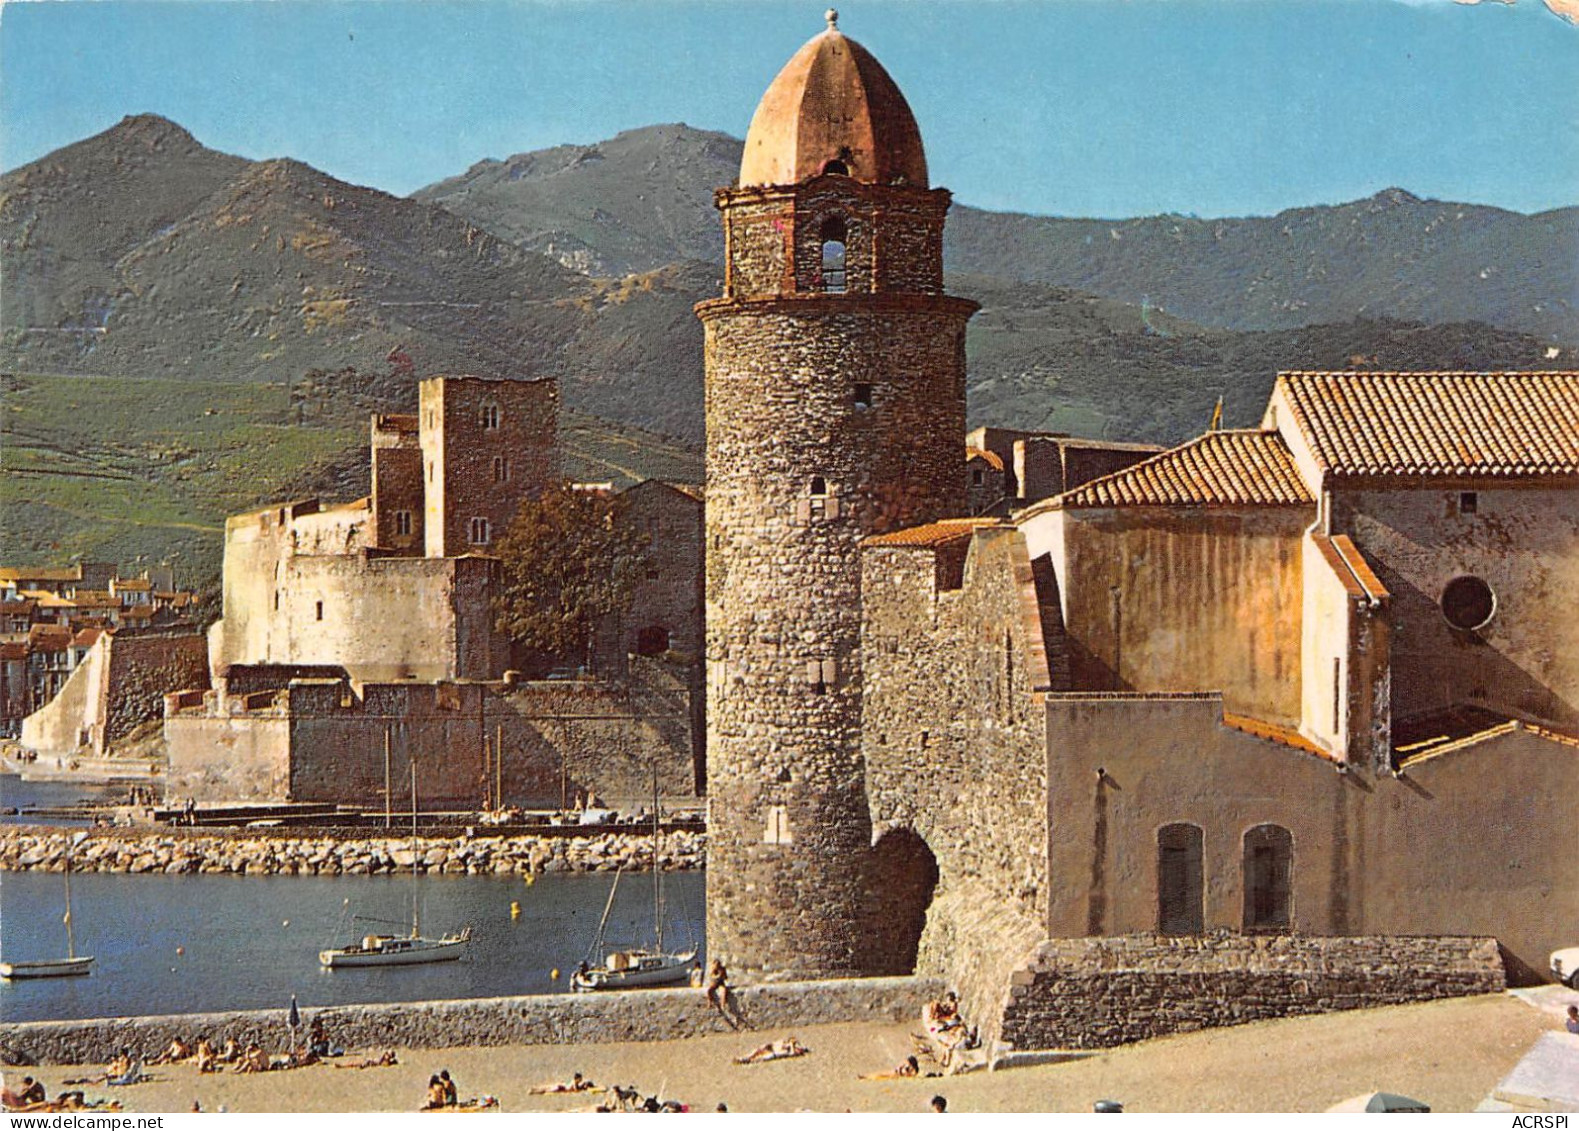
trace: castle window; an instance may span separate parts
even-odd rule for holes
[[[971,484],[974,486],[982,486],[984,481],[984,474],[981,468],[973,468],[971,471]]]
[[[824,175],[834,175],[849,176],[849,171],[847,164],[841,160],[836,159],[826,162],[823,168]]]
[[[509,462],[507,457],[497,456],[493,458],[493,476],[494,482],[499,483],[508,481],[510,474]]]
[[[824,695],[837,680],[837,663],[834,659],[812,660],[806,661],[806,679],[811,692]]]
[[[280,607],[280,592],[277,588],[274,593],[273,604],[274,610],[278,611]]]
[[[637,654],[643,656],[656,656],[668,651],[670,644],[670,635],[668,629],[662,626],[650,626],[640,629],[637,634],[636,649]]]
[[[395,534],[402,536],[409,536],[412,532],[412,516],[409,510],[397,510],[394,516]]]
[[[490,540],[490,524],[486,518],[474,517],[470,519],[468,534],[470,543],[474,545],[487,545]]]
[[[1460,630],[1471,631],[1483,628],[1492,618],[1496,609],[1496,597],[1485,580],[1472,576],[1460,576],[1450,581],[1444,588],[1440,602],[1444,616],[1452,626]]]
[[[825,478],[821,476],[813,476],[810,482],[809,494],[814,497],[822,497],[828,494],[827,484]]]
[[[429,483],[432,483],[434,479],[434,463],[430,460],[427,464],[427,479]]]
[[[1203,833],[1200,827],[1187,823],[1174,823],[1158,829],[1158,933],[1165,935],[1190,935],[1202,933],[1204,924],[1203,899]]]
[[[819,289],[827,293],[843,293],[846,289],[846,247],[847,229],[844,221],[838,217],[831,217],[823,223],[819,235],[821,250],[819,279],[820,283]]]
[[[764,844],[779,845],[793,843],[786,808],[783,804],[768,807],[766,827],[763,840]]]
[[[854,388],[854,405],[859,408],[871,408],[873,403],[873,385],[869,383],[857,383]]]
[[[1475,514],[1478,510],[1478,495],[1475,491],[1461,492],[1459,496],[1459,508],[1460,514]]]
[[[1286,828],[1271,823],[1250,828],[1245,834],[1243,864],[1244,886],[1244,930],[1249,931],[1286,931],[1292,926],[1291,905],[1292,883],[1292,836]]]
[[[315,609],[315,619],[321,622],[324,618],[324,602],[320,600],[316,602]]]
[[[480,416],[480,425],[485,430],[494,430],[500,427],[500,411],[497,403],[489,402],[481,405]]]

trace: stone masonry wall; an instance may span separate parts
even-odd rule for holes
[[[1474,938],[1245,936],[1225,933],[1178,939],[1153,935],[1047,940],[1038,948],[1027,969],[1016,972],[1002,1023],[1001,1042],[1016,1049],[1104,1048],[1165,1035],[1265,1019],[1503,991],[1506,978],[1495,940]]]
[[[301,1010],[304,1024],[322,1016],[329,1039],[352,1049],[453,1047],[677,1040],[731,1030],[728,1023],[697,989],[676,989],[581,995],[551,995],[316,1008],[308,999]],[[281,1046],[286,1031],[284,1010],[75,1021],[31,1022],[9,1025],[0,1036],[0,1065],[104,1063],[124,1045],[146,1060],[168,1046],[173,1038],[203,1033],[216,1045],[231,1037],[244,1046],[254,1040],[269,1050]],[[860,1021],[897,1021],[915,1018],[926,1001],[937,996],[942,986],[926,979],[888,978],[738,987],[734,992],[745,1029],[760,1030]]]
[[[708,777],[715,867],[709,870],[710,943],[732,966],[778,977],[870,972],[861,954],[869,914],[860,895],[863,858],[870,845],[860,764],[860,542],[863,537],[963,511],[959,440],[964,430],[964,323],[974,306],[943,297],[842,295],[704,305],[700,310],[707,333],[707,543]],[[857,398],[856,384],[870,385],[868,404]]]
[[[165,695],[178,690],[205,689],[210,685],[206,638],[198,633],[170,635],[134,635],[119,633],[111,636],[108,647],[109,663],[103,737],[103,747],[113,746],[140,724],[163,717]]]

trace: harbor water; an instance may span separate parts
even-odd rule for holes
[[[303,1010],[333,1005],[568,992],[568,977],[592,946],[614,877],[607,873],[548,873],[529,884],[520,876],[430,875],[327,877],[82,873],[71,876],[76,953],[95,956],[93,972],[86,977],[0,982],[0,1022],[70,1019],[287,1007],[293,993]],[[62,874],[47,872],[0,872],[0,958],[17,961],[65,956]],[[417,966],[326,970],[319,966],[318,951],[374,933],[405,934],[409,929],[414,891],[419,900],[423,933],[431,936],[472,926],[472,942],[460,961]],[[665,946],[686,951],[703,940],[704,876],[698,871],[664,875]],[[652,943],[653,891],[649,875],[631,872],[621,879],[606,931],[607,949]]]

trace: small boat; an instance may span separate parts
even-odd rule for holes
[[[698,952],[694,946],[687,952],[665,951],[663,939],[664,916],[661,874],[658,863],[660,826],[656,771],[654,781],[652,868],[654,907],[655,944],[652,948],[636,947],[607,951],[600,965],[590,965],[585,959],[569,980],[574,992],[642,988],[688,984]],[[588,958],[604,949],[604,937],[607,921],[614,902],[622,872],[617,872]]]
[[[64,868],[65,908],[63,919],[68,945],[68,958],[16,962],[0,961],[0,978],[14,980],[86,975],[90,973],[94,957],[75,955],[74,933],[71,906],[71,849],[86,839],[86,833],[76,835],[67,849]]]
[[[425,938],[414,932],[411,936],[367,935],[359,942],[344,947],[320,951],[320,964],[329,968],[373,966],[408,965],[454,960],[462,956],[471,936],[470,926],[457,933],[445,935],[437,939]]]
[[[355,967],[394,966],[425,964],[456,960],[463,956],[471,937],[471,927],[467,926],[457,933],[447,933],[437,938],[424,937],[421,933],[420,908],[417,886],[417,800],[414,761],[411,768],[412,825],[412,913],[411,930],[408,936],[368,934],[356,943],[320,951],[318,957],[322,967],[333,969]]]

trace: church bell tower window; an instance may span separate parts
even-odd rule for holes
[[[819,232],[819,241],[821,246],[820,289],[826,293],[844,293],[846,289],[846,250],[847,226],[841,217],[831,217],[823,223]]]

